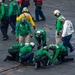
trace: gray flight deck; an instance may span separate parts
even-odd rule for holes
[[[48,69],[43,69],[35,70],[33,65],[33,67],[31,66],[18,66],[20,63],[12,61],[3,62],[3,61],[8,54],[8,48],[12,45],[18,42],[15,40],[15,36],[11,33],[11,28],[9,25],[8,34],[10,38],[8,39],[10,40],[4,41],[1,40],[2,36],[1,31],[0,32],[0,75],[75,75],[75,59],[74,61],[74,62],[70,62],[64,63],[60,65],[54,65],[52,66]],[[75,28],[75,0],[42,0],[44,1],[43,4],[42,9],[44,13],[44,14],[46,17],[46,21],[35,22],[37,28],[40,27],[45,28],[45,29],[47,33],[47,45],[54,43],[55,43],[55,22],[56,18],[53,14],[54,10],[59,9],[62,14],[63,15],[64,15],[66,19],[68,19],[72,21]],[[31,0],[31,2],[29,8],[30,13],[34,16],[32,17],[35,17],[35,6],[33,2],[33,0]],[[74,32],[72,39],[71,38],[71,42],[74,48],[75,45],[75,34]],[[75,58],[75,52],[74,50],[71,54],[69,51],[69,56],[72,57],[74,57]],[[35,42],[33,37],[32,39],[31,37],[31,41],[34,41]],[[34,50],[35,51],[36,49],[36,45]],[[7,3],[8,0],[6,0]]]

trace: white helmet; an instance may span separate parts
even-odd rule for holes
[[[25,43],[25,45],[29,45],[29,43]]]
[[[39,30],[37,31],[36,32],[36,37],[39,37],[41,33],[41,31]]]
[[[55,13],[53,14],[58,16],[60,13],[60,11],[59,10],[55,10],[54,12]]]
[[[2,1],[3,0],[0,0],[0,4]]]
[[[29,44],[33,47],[36,45],[34,44],[36,43],[32,42]]]
[[[55,46],[55,44],[51,44],[48,46]]]
[[[40,34],[42,32],[39,30],[35,33]]]
[[[55,50],[55,46],[56,48],[55,44],[50,44],[49,47],[49,49],[54,50]]]
[[[46,46],[42,47],[45,49],[48,49],[48,47]]]
[[[24,7],[22,11],[23,12],[28,12],[28,8],[26,7]]]

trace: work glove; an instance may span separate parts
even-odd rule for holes
[[[35,26],[33,26],[34,31],[35,30]]]
[[[19,37],[16,37],[16,41],[20,40],[19,39]]]
[[[57,32],[58,37],[60,34],[60,32]]]
[[[31,33],[30,35],[31,39],[33,36]]]

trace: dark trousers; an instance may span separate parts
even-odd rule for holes
[[[9,60],[17,60],[15,61],[19,60],[19,50],[9,50],[8,53],[12,56],[9,56]]]
[[[16,16],[18,15],[14,14],[16,15],[11,15],[9,18],[9,22],[13,32],[14,30],[15,32],[16,24]]]
[[[37,66],[38,68],[42,65],[40,64],[42,61],[43,66],[46,66],[48,61],[48,57],[44,55],[45,56],[38,57],[40,58],[35,59],[36,64],[37,62]]]
[[[68,56],[68,52],[66,51],[63,51],[59,52],[59,54],[57,58],[59,62],[63,62],[61,61],[65,60],[65,56]]]
[[[57,58],[59,63],[60,61],[61,63],[64,62],[73,61],[74,59],[69,57],[65,57],[68,56],[68,52],[66,51],[62,52],[64,51],[61,51],[58,56]]]
[[[45,43],[41,45],[42,41],[42,39],[38,39],[38,45],[37,49],[40,49],[42,45],[43,47],[46,46],[46,41]]]
[[[72,34],[67,36],[66,36],[62,38],[63,44],[66,48],[70,48],[70,51],[74,49],[73,48],[70,42],[71,38],[72,38]]]
[[[40,6],[36,6],[35,12],[35,16],[36,20],[40,21],[39,20],[39,16],[43,19],[41,20],[45,20],[45,17],[42,11],[42,7]]]
[[[9,20],[8,17],[4,17],[3,19],[2,17],[1,24],[1,31],[3,35],[3,37],[8,37],[7,33],[9,24]]]
[[[27,7],[31,4],[28,2],[24,1],[24,3],[23,1],[20,9],[21,12],[21,14],[24,7]]]
[[[33,52],[29,52],[31,53],[23,54],[24,55],[20,56],[20,60],[23,62],[27,62],[28,60],[28,63],[33,63],[33,59],[34,53]]]

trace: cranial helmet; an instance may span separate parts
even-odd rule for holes
[[[40,34],[41,32],[39,29],[36,33],[36,34]]]
[[[33,47],[36,45],[34,44],[36,43],[32,42],[29,44]]]
[[[25,43],[25,45],[29,45],[29,43]]]
[[[41,31],[39,29],[36,33],[36,37],[39,37],[41,35]]]
[[[50,44],[49,47],[49,49],[54,50],[55,48],[55,44]]]
[[[26,7],[24,7],[22,11],[23,12],[28,12],[28,8]]]
[[[25,17],[23,17],[19,20],[22,22],[24,22],[26,20]]]
[[[54,15],[58,16],[60,13],[60,11],[59,10],[55,10],[54,13]]]
[[[46,46],[44,46],[43,49],[47,50],[49,48]]]

